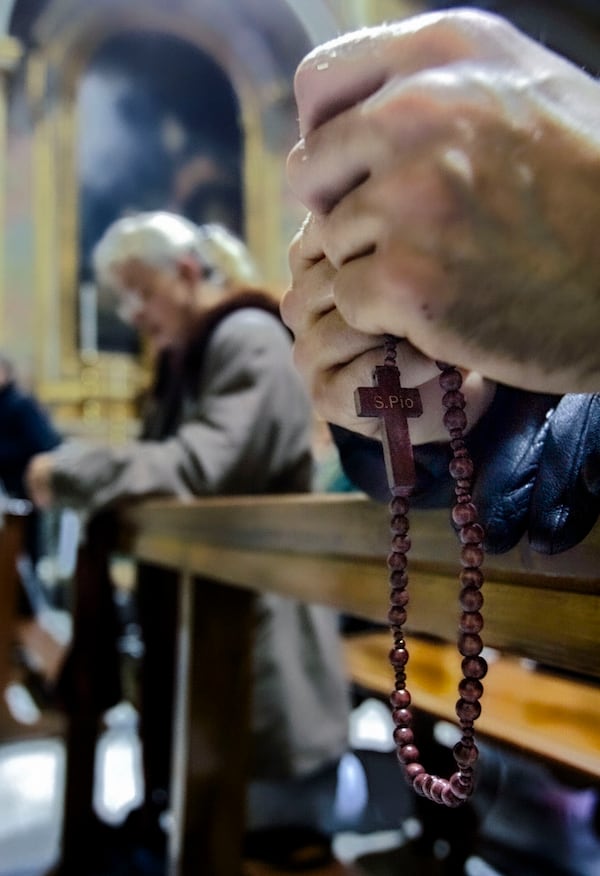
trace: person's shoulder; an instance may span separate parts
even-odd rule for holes
[[[233,311],[225,318],[223,322],[234,328],[247,325],[262,325],[271,327],[276,326],[284,328],[282,321],[277,314],[266,309],[256,306],[246,306]]]
[[[218,325],[215,332],[215,339],[224,340],[234,337],[238,338],[247,343],[258,340],[262,337],[277,338],[285,339],[289,343],[291,339],[289,333],[276,312],[254,305],[248,305],[232,311]]]
[[[206,355],[213,367],[224,367],[224,362],[245,369],[250,367],[259,373],[264,369],[287,369],[291,364],[292,339],[287,329],[276,315],[257,307],[244,307],[228,314],[217,326],[210,340]]]
[[[10,383],[1,388],[0,393],[0,407],[6,410],[12,410],[16,411],[24,409],[30,410],[35,404],[35,399],[22,390],[15,383]]]

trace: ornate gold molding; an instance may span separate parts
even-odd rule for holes
[[[78,287],[78,222],[76,160],[76,118],[73,80],[61,89],[52,88],[59,78],[55,65],[39,52],[28,58],[27,95],[33,121],[33,172],[34,286],[36,373],[36,390],[41,400],[50,407],[63,428],[112,440],[129,437],[133,416],[133,398],[144,382],[144,371],[140,363],[125,355],[86,355],[77,348]]]
[[[6,163],[5,159],[7,147],[7,79],[16,66],[22,56],[22,47],[18,40],[8,36],[0,36],[0,154],[3,158],[0,174],[0,227],[1,231],[0,244],[0,343],[5,344],[6,322],[5,316],[6,294],[6,194]]]
[[[0,71],[4,73],[11,72],[22,57],[23,53],[23,49],[21,43],[15,38],[4,34],[0,36]]]

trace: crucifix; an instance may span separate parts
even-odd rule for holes
[[[401,386],[399,369],[393,363],[374,367],[372,387],[360,387],[355,390],[355,402],[357,415],[368,417],[379,417],[383,426],[382,439],[387,476],[392,495],[401,496],[409,496],[413,489],[416,481],[414,462],[408,427],[407,418],[422,416],[423,409],[419,391],[415,388],[406,389]]]

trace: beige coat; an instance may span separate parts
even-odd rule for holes
[[[55,452],[54,489],[62,503],[92,511],[150,495],[201,496],[231,494],[257,494],[308,491],[311,478],[311,414],[307,396],[292,363],[290,337],[276,315],[262,307],[260,300],[247,296],[218,309],[200,332],[176,381],[168,373],[159,377],[157,394],[145,420],[144,439],[118,449],[70,440]],[[263,778],[307,774],[337,760],[347,747],[348,691],[340,655],[336,615],[328,608],[307,605],[269,594],[258,599],[255,657],[255,774]]]

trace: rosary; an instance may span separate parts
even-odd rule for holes
[[[437,803],[455,808],[465,802],[473,792],[478,749],[474,741],[474,722],[481,713],[482,679],[487,673],[487,663],[481,655],[483,643],[479,634],[483,626],[481,589],[484,579],[480,568],[484,558],[483,542],[484,532],[478,520],[478,512],[471,499],[473,465],[463,437],[466,424],[465,399],[461,390],[462,376],[454,366],[437,361],[444,413],[443,422],[449,434],[452,454],[449,471],[455,483],[456,503],[452,510],[452,519],[458,530],[461,545],[460,604],[462,611],[459,622],[458,649],[463,658],[456,710],[462,735],[453,750],[457,770],[448,780],[429,774],[419,761],[420,753],[415,744],[410,707],[411,696],[406,686],[406,668],[409,657],[403,632],[407,615],[408,591],[407,556],[411,543],[408,533],[409,496],[414,488],[416,476],[406,417],[417,417],[423,413],[419,390],[402,388],[396,360],[397,339],[386,335],[384,364],[375,368],[372,387],[360,387],[354,392],[358,416],[380,417],[383,422],[383,447],[388,480],[392,497],[389,505],[391,518],[391,550],[387,559],[390,589],[390,605],[388,617],[393,643],[389,658],[395,677],[395,686],[390,697],[397,755],[407,780],[417,794]]]

